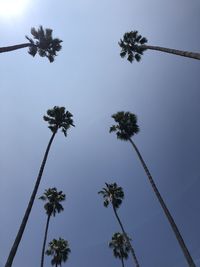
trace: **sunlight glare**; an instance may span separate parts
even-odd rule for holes
[[[10,17],[14,17],[22,15],[22,14],[25,10],[27,6],[29,0],[0,0],[0,17],[5,17],[3,18]]]

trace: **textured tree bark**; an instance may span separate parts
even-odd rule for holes
[[[46,149],[44,156],[39,172],[32,194],[30,199],[25,213],[21,224],[14,242],[8,257],[5,267],[11,267],[15,256],[20,242],[24,231],[33,205],[42,176],[43,172],[47,159],[49,151],[57,130],[52,134],[52,135]]]
[[[187,57],[195,59],[200,60],[200,53],[198,53],[186,51],[179,50],[168,48],[156,46],[144,45],[143,45],[140,47],[151,50],[155,50],[163,52],[177,55],[185,57]]]
[[[47,218],[46,227],[45,228],[45,232],[43,244],[42,250],[41,261],[41,267],[43,267],[44,263],[44,258],[46,243],[47,237],[49,225],[51,214],[49,214]]]
[[[26,43],[22,44],[16,45],[4,47],[0,47],[0,53],[8,52],[20,49],[27,47],[34,46],[33,44],[29,43]]]
[[[142,157],[137,147],[130,137],[130,139],[129,140],[137,154],[142,165],[146,173],[151,185],[164,212],[172,228],[184,255],[190,267],[196,267],[196,266],[190,254],[189,250],[188,250],[184,241],[175,222],[166,205],[161,195],[158,190],[156,185]]]
[[[131,252],[131,253],[133,257],[134,262],[136,266],[136,267],[140,267],[139,263],[136,256],[135,252],[130,242],[129,238],[126,233],[121,221],[119,217],[115,207],[112,205],[113,209],[114,212],[118,222],[125,237],[127,242],[129,245]]]

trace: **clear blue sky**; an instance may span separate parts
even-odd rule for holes
[[[200,61],[149,51],[145,52],[142,62],[132,64],[120,58],[118,42],[125,31],[137,30],[148,39],[150,44],[192,51],[200,51],[199,27],[200,23],[200,3],[196,0],[159,1],[131,0],[105,0],[99,1],[85,0],[63,1],[32,0],[23,15],[13,18],[0,18],[0,46],[24,43],[26,34],[30,36],[30,27],[42,25],[53,29],[54,36],[63,40],[63,48],[54,63],[50,64],[46,59],[38,57],[32,58],[25,49],[10,53],[0,54],[0,111],[2,116],[0,136],[0,249],[0,265],[3,267],[19,226],[30,196],[46,146],[51,134],[42,118],[47,109],[57,105],[66,107],[74,116],[75,129],[70,130],[67,139],[59,132],[52,146],[42,181],[39,189],[38,198],[46,188],[55,186],[66,193],[65,211],[51,220],[48,241],[61,236],[69,241],[72,252],[66,266],[109,267],[120,266],[120,262],[112,256],[112,252],[107,245],[113,233],[120,230],[111,209],[103,207],[102,198],[96,193],[103,187],[105,182],[117,182],[124,189],[125,199],[119,213],[127,231],[132,238],[135,250],[142,267],[186,267],[187,265],[175,238],[134,152],[128,143],[118,141],[114,134],[109,134],[109,128],[113,122],[110,115],[121,110],[136,113],[141,131],[134,139],[144,157],[198,267],[200,263],[200,168],[199,160],[200,148],[199,98],[200,94]],[[39,266],[42,243],[46,218],[42,201],[36,200],[26,229],[12,267],[32,267]],[[133,266],[130,258],[126,263],[127,267]],[[46,258],[45,266],[50,266],[50,259]]]

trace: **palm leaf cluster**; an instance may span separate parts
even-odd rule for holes
[[[53,257],[51,261],[51,264],[56,266],[60,265],[61,267],[62,262],[66,262],[66,261],[68,258],[69,254],[71,251],[69,247],[68,241],[61,238],[57,239],[53,239],[49,244],[49,246],[47,250],[46,251],[46,255],[50,256],[54,256]]]
[[[46,190],[45,191],[43,195],[38,199],[40,199],[47,202],[44,206],[44,207],[46,211],[47,215],[53,215],[55,218],[56,213],[59,213],[64,210],[63,206],[59,203],[65,200],[65,194],[61,191],[58,192],[56,188],[54,187],[55,188],[50,188]]]
[[[44,30],[42,26],[40,26],[37,31],[34,27],[32,28],[31,29],[31,34],[33,35],[33,39],[32,39],[27,36],[26,37],[29,41],[31,45],[29,48],[29,54],[33,56],[34,57],[37,53],[42,57],[47,57],[50,62],[53,62],[55,57],[56,55],[57,57],[57,52],[61,50],[62,46],[61,45],[62,40],[61,40],[57,38],[53,38],[52,35],[53,30],[48,28]]]
[[[117,113],[112,115],[112,117],[115,121],[117,124],[110,127],[110,132],[116,132],[117,138],[123,140],[127,141],[128,140],[135,134],[137,134],[139,131],[139,127],[137,124],[137,117],[136,115],[129,112],[120,111],[122,112],[117,112]]]
[[[116,258],[123,259],[127,259],[128,257],[128,253],[130,252],[130,248],[129,244],[128,244],[125,236],[121,233],[117,232],[118,233],[114,233],[113,237],[112,235],[112,239],[109,243],[109,247],[113,249],[113,253]]]
[[[107,186],[97,193],[101,194],[103,194],[102,195],[104,199],[104,206],[107,208],[110,202],[117,210],[121,204],[124,197],[124,193],[122,187],[117,187],[119,186],[115,183],[111,184],[105,183],[106,185]]]
[[[65,107],[61,107],[55,106],[53,107],[55,108],[47,110],[47,115],[49,116],[43,116],[43,119],[49,123],[49,128],[52,132],[56,132],[60,127],[61,129],[65,136],[67,136],[67,130],[72,126],[74,126],[72,117],[74,116],[68,111],[65,111]]]
[[[130,31],[132,32],[128,32],[123,35],[123,39],[120,39],[119,45],[121,48],[120,56],[123,58],[126,56],[128,61],[133,62],[133,60],[136,60],[138,63],[141,59],[141,56],[146,49],[146,48],[142,46],[146,43],[147,43],[147,39],[138,34],[138,31]]]

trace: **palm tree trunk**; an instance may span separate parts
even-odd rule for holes
[[[41,267],[43,267],[44,263],[44,258],[46,243],[47,237],[49,225],[51,214],[49,214],[47,218],[47,220],[46,225],[44,238],[42,250],[41,261]]]
[[[46,162],[50,148],[54,138],[57,131],[57,128],[53,133],[47,146],[44,156],[39,172],[34,188],[30,199],[25,213],[21,224],[14,242],[8,257],[5,267],[11,267],[20,242],[24,231],[30,214],[32,208],[37,192],[42,176],[43,172]]]
[[[200,60],[200,53],[196,53],[192,52],[179,50],[162,47],[156,46],[144,45],[140,46],[145,49],[161,51],[162,52],[173,54],[185,57],[193,58],[199,60]]]
[[[184,241],[175,222],[166,205],[161,195],[158,190],[156,185],[141,155],[137,147],[130,137],[130,139],[129,140],[136,152],[138,156],[147,175],[151,185],[163,210],[172,228],[181,248],[186,259],[190,267],[196,267],[196,266],[190,254],[189,250],[188,250]]]
[[[122,267],[124,267],[124,261],[122,257],[121,259]]]
[[[27,47],[34,46],[33,44],[29,43],[26,43],[22,44],[16,45],[4,47],[0,47],[0,53],[8,52],[20,49]]]
[[[136,267],[140,267],[139,263],[136,256],[135,252],[130,242],[129,238],[126,233],[121,221],[119,217],[115,207],[113,206],[115,205],[112,205],[114,213],[120,226],[123,233],[125,237],[127,242],[129,245],[131,252],[131,253],[133,257],[134,262],[136,266]]]

